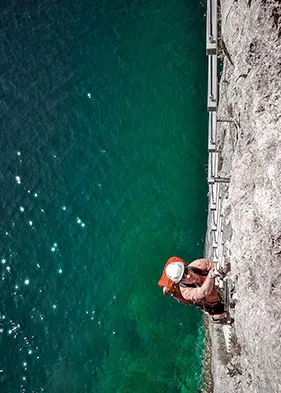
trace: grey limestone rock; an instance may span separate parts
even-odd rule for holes
[[[231,178],[226,198],[223,203],[226,250],[232,265],[231,277],[234,282],[237,299],[235,310],[235,329],[239,351],[233,355],[235,359],[224,367],[218,366],[220,360],[215,345],[213,352],[213,364],[214,392],[281,393],[281,2],[276,0],[221,0],[221,30],[223,61],[223,69],[220,81],[220,89],[219,116],[233,116],[234,124],[218,124],[218,137],[221,150],[222,164],[221,170]]]

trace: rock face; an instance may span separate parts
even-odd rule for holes
[[[221,28],[223,67],[220,82],[220,101],[218,113],[220,117],[233,117],[234,123],[222,123],[218,125],[218,133],[221,156],[220,161],[221,173],[231,177],[229,187],[225,187],[223,204],[224,218],[224,235],[227,259],[231,261],[232,267],[231,276],[234,282],[237,299],[235,310],[235,329],[238,342],[234,356],[222,368],[218,350],[214,345],[213,362],[214,392],[249,392],[262,393],[281,392],[281,4],[280,0],[221,0]],[[211,330],[215,342],[215,332]]]

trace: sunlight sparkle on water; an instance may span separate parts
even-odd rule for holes
[[[81,225],[83,227],[85,227],[85,223],[83,223],[81,219],[78,217],[77,218],[77,223]]]
[[[55,252],[58,245],[57,243],[53,243],[53,247],[52,245],[51,250],[53,252]]]

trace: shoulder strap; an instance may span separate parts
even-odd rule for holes
[[[191,287],[195,288],[199,285],[193,284],[195,283],[188,284],[180,283],[179,286],[184,288]]]
[[[201,269],[193,266],[188,266],[188,268],[194,272],[196,274],[202,276],[207,276],[209,272],[208,271],[208,270]]]

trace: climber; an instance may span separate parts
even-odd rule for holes
[[[171,257],[167,262],[164,268],[161,278],[158,283],[159,287],[163,287],[163,294],[172,296],[178,301],[186,305],[194,304],[205,312],[212,316],[212,321],[216,323],[227,323],[227,316],[224,310],[224,305],[218,288],[214,283],[216,275],[226,275],[225,271],[217,272],[214,267],[214,262],[206,259],[198,259],[192,262],[188,265],[184,260],[178,257]]]

